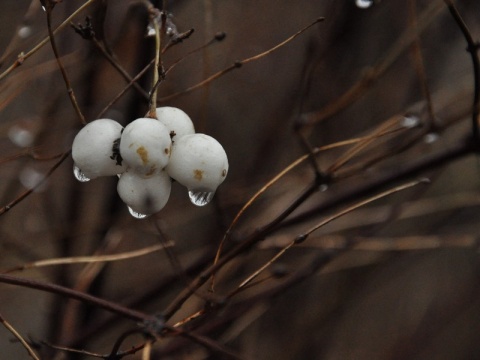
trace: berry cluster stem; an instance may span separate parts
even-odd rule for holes
[[[158,21],[156,16],[155,11],[151,11],[152,23],[154,28],[155,34],[155,52],[154,69],[152,87],[150,98],[149,106],[149,110],[148,117],[152,118],[156,118],[157,91],[159,82],[159,68],[161,65],[161,28]]]

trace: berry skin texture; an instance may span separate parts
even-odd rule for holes
[[[75,164],[88,178],[93,179],[102,176],[109,176],[123,173],[126,169],[125,164],[118,164],[115,158],[113,149],[115,140],[120,138],[123,127],[116,121],[109,119],[98,119],[89,123],[81,129],[74,139],[72,146],[72,157]]]
[[[143,177],[135,172],[130,170],[128,170],[121,175],[117,185],[117,191],[123,202],[133,210],[138,213],[146,215],[150,215],[159,212],[166,204],[169,198],[171,189],[171,179],[165,171],[162,171],[148,178]]]
[[[195,132],[194,126],[192,121],[190,117],[182,110],[174,107],[167,107],[160,107],[156,108],[156,115],[157,119],[165,125],[169,130],[173,141],[177,140],[181,137],[185,135],[194,134]]]
[[[186,135],[175,141],[172,147],[172,152],[169,163],[166,168],[167,173],[178,182],[188,188],[189,191],[200,192],[214,192],[217,188],[224,180],[228,172],[228,161],[227,156],[221,144],[212,137],[204,134],[197,133],[197,134]]]
[[[146,118],[139,118],[127,125],[123,131],[120,143],[120,154],[127,166],[145,177],[149,177],[162,171],[169,161],[171,149],[171,143],[170,132],[166,126],[156,119]]]

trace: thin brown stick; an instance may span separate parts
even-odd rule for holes
[[[242,281],[238,287],[239,290],[247,285],[266,269],[282,256],[291,248],[297,244],[304,242],[308,237],[311,234],[315,231],[333,221],[353,211],[370,203],[388,196],[421,184],[429,183],[428,179],[423,179],[410,182],[393,188],[359,202],[325,219],[297,237],[284,247],[273,257],[266,263],[243,281]]]
[[[2,273],[10,273],[16,271],[22,271],[28,269],[48,266],[52,266],[70,264],[90,263],[105,262],[111,262],[125,260],[150,254],[157,251],[163,250],[167,247],[173,246],[173,242],[165,242],[167,243],[158,244],[140,249],[117,254],[105,255],[83,256],[62,258],[48,259],[31,262],[11,269]]]
[[[150,360],[151,358],[152,345],[152,341],[151,340],[147,340],[144,347],[142,351],[142,360]]]
[[[383,134],[389,133],[393,129],[398,128],[399,121],[404,117],[398,115],[389,119],[381,124],[378,128],[374,130],[371,136],[364,138],[364,140],[360,141],[342,156],[338,159],[327,169],[327,173],[331,176],[338,170],[348,162],[356,155],[368,146],[380,136]]]
[[[258,60],[268,55],[282,47],[293,40],[300,35],[310,28],[318,23],[322,22],[325,18],[318,18],[316,20],[285,40],[278,44],[268,50],[256,55],[242,60],[236,61],[230,66],[214,74],[202,81],[184,90],[158,99],[159,102],[165,102],[173,99],[181,95],[187,94],[204,86],[233,70],[241,67],[241,66],[250,62]]]
[[[238,222],[240,218],[255,201],[272,186],[288,173],[311,157],[311,154],[305,154],[290,164],[276,175],[270,180],[248,200],[238,212],[225,233],[218,247],[214,261],[214,265],[218,262],[222,253],[224,245],[231,234],[233,229]],[[372,135],[343,141],[323,146],[312,150],[312,154],[315,155],[321,152],[332,149],[349,145],[368,142],[368,143],[372,140],[385,135],[398,131],[398,129],[389,130],[387,126],[387,129],[383,129],[383,132],[376,132]],[[214,281],[215,283],[214,275],[212,275],[210,291],[214,292]]]
[[[137,90],[139,94],[147,100],[149,99],[149,94],[135,81],[133,79],[127,72],[106,49],[104,45],[98,41],[98,39],[94,37],[92,41],[95,46],[102,54],[107,60],[119,73],[128,83],[132,83],[132,86]]]
[[[137,322],[146,321],[156,321],[156,318],[145,313],[124,307],[116,303],[81,292],[58,285],[9,275],[4,274],[0,274],[0,283],[3,283],[20,286],[44,291],[64,296],[84,302],[95,306]]]
[[[165,319],[169,320],[194,293],[215,273],[231,260],[254,245],[277,226],[296,209],[318,190],[318,185],[316,181],[314,181],[309,184],[293,202],[270,222],[257,230],[228,252],[215,263],[205,270],[186,288],[171,302],[163,313]]]
[[[36,354],[32,348],[28,343],[4,317],[0,314],[0,323],[11,333],[12,333],[23,346],[27,351],[29,355],[32,359],[39,360],[41,359],[36,355]]]
[[[51,21],[52,12],[54,3],[50,1],[47,1],[45,8],[46,9],[47,25],[48,32],[51,45],[53,52],[58,64],[61,73],[64,80],[68,95],[75,110],[82,124],[86,126],[86,120],[79,106],[73,89],[65,69],[59,55],[58,49],[57,48]]]
[[[33,48],[29,51],[25,53],[23,52],[20,53],[14,63],[11,64],[4,72],[0,74],[0,81],[10,74],[14,70],[19,66],[26,60],[34,54],[50,41],[50,35],[41,41]],[[97,0],[87,0],[87,1],[62,22],[58,27],[53,30],[53,34],[56,34],[65,27],[68,26],[73,19],[75,17],[90,5]]]
[[[409,14],[410,26],[414,29],[417,34],[416,38],[412,44],[412,51],[414,59],[414,63],[416,72],[419,79],[423,95],[425,99],[429,123],[429,130],[433,131],[436,125],[433,103],[430,91],[428,84],[426,71],[423,58],[421,42],[418,29],[418,23],[416,5],[416,0],[409,0]]]
[[[6,205],[0,209],[0,216],[10,210],[15,206],[26,198],[45,182],[62,163],[67,159],[70,154],[71,150],[63,153],[59,160],[53,165],[45,175],[42,180],[38,182],[35,186],[25,191],[16,198]]]
[[[473,67],[474,85],[474,90],[472,110],[472,129],[474,141],[478,144],[480,141],[480,131],[478,122],[480,113],[480,61],[478,56],[479,44],[475,42],[467,26],[463,20],[457,9],[451,0],[444,0],[451,14],[461,31],[467,43],[467,51],[470,53]]]
[[[150,20],[153,25],[155,33],[155,47],[154,68],[152,84],[152,87],[149,99],[149,111],[147,116],[152,118],[156,118],[156,109],[158,88],[160,81],[159,72],[162,71],[163,72],[162,68],[163,68],[161,60],[161,47],[162,33],[164,29],[164,13],[159,14],[162,19],[162,27],[158,22],[157,18],[158,14],[153,10],[155,9],[150,9]]]
[[[96,118],[101,118],[115,102],[119,100],[130,88],[136,82],[149,70],[152,65],[154,65],[155,59],[152,59],[129,83],[103,108],[99,113]]]

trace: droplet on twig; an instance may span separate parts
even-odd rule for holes
[[[420,125],[420,120],[417,116],[411,115],[407,115],[409,116],[405,116],[401,121],[401,125],[405,127],[406,128],[412,128],[416,127]]]
[[[147,27],[146,37],[154,37],[156,35],[156,31],[154,25],[151,23],[149,23]]]

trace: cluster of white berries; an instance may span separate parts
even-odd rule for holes
[[[128,207],[133,216],[140,218],[156,213],[164,207],[170,195],[172,179],[188,188],[190,199],[195,205],[202,206],[209,203],[218,187],[224,180],[228,171],[228,160],[222,145],[215,139],[205,134],[195,133],[194,125],[188,115],[180,109],[172,107],[158,107],[156,111],[157,119],[147,118],[136,119],[124,128],[116,121],[109,119],[99,119],[91,122],[81,129],[74,139],[72,150],[75,177],[80,181],[86,181],[102,176],[119,175],[117,188],[118,194]]]

